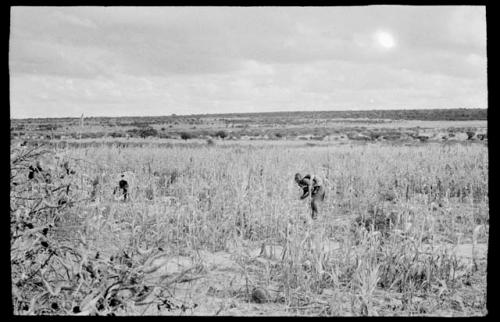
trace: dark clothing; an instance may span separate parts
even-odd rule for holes
[[[120,180],[119,183],[119,188],[125,190],[128,188],[128,184],[126,180]]]
[[[121,180],[119,181],[119,185],[120,191],[121,189],[125,200],[127,199],[128,193],[128,182],[125,180]]]
[[[297,184],[303,189],[303,194],[300,198],[301,200],[305,198],[309,195],[310,177],[310,175],[307,175],[305,176],[299,180],[297,180]]]
[[[122,179],[119,181],[119,185],[114,191],[114,195],[117,191],[118,190],[124,196],[124,200],[126,200],[128,196],[128,190],[129,186],[127,181]]]
[[[316,179],[313,179],[312,188],[312,198],[319,198],[323,201],[325,196],[325,192],[324,188],[320,185]],[[310,175],[307,175],[296,183],[303,189],[303,195],[299,199],[303,199],[309,196],[309,189],[311,177]]]
[[[320,184],[316,178],[313,178],[312,183],[311,206],[312,213],[311,215],[314,220],[317,216],[319,211],[319,205],[321,201],[324,201],[325,197],[325,191],[324,187]],[[311,183],[311,175],[307,175],[302,178],[296,180],[297,184],[303,189],[303,193],[300,199],[303,200],[309,196],[309,191]]]

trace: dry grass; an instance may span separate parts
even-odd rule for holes
[[[66,266],[73,262],[101,269],[100,280],[90,275],[78,283],[69,284],[56,296],[37,284],[43,275],[49,285],[72,277],[60,273],[61,265],[48,261],[54,272],[33,273],[31,286],[19,284],[19,293],[13,297],[16,314],[72,314],[76,305],[87,314],[214,314],[247,315],[279,313],[285,315],[484,315],[486,311],[485,260],[479,255],[465,259],[454,250],[458,244],[471,243],[474,228],[488,223],[488,149],[482,145],[436,145],[395,147],[370,144],[357,146],[299,147],[218,146],[190,148],[176,147],[165,149],[100,147],[60,151],[77,170],[73,183],[79,182],[74,198],[82,201],[57,211],[58,226],[50,229],[50,237],[57,242],[57,249],[70,248],[77,255],[53,255],[64,258]],[[307,222],[309,211],[306,203],[298,200],[299,192],[292,179],[296,172],[317,174],[324,178],[327,195],[319,221]],[[131,200],[127,202],[116,201],[112,194],[118,175],[125,171],[133,172]],[[13,268],[13,280],[18,281],[26,267],[26,260]],[[227,265],[208,264],[215,254],[220,254]],[[170,272],[153,278],[147,274],[160,267]],[[33,207],[12,196],[11,203],[26,208]],[[144,306],[140,303],[148,294],[156,300]],[[487,230],[473,241],[485,243]],[[163,264],[153,264],[154,255],[165,259]],[[165,263],[175,258],[181,261],[171,267]],[[34,304],[26,299],[32,294],[38,294]],[[50,308],[51,303],[58,303],[57,309]],[[264,295],[255,295],[260,288]]]

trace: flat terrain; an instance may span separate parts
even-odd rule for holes
[[[147,315],[452,316],[481,316],[486,314],[486,284],[489,224],[487,129],[484,110],[435,111],[406,113],[406,120],[393,111],[394,120],[382,112],[336,115],[325,113],[301,114],[173,116],[163,118],[85,119],[84,129],[79,129],[79,119],[13,120],[11,159],[11,252],[14,314]],[[321,178],[327,194],[318,219],[312,222],[307,200],[299,200],[301,191],[292,179],[297,172],[315,174]],[[120,179],[126,179],[129,185],[127,201],[116,189]],[[142,129],[152,134],[141,137]]]
[[[13,138],[23,138],[52,141],[57,140],[66,141],[74,139],[102,139],[131,138],[190,139],[263,140],[307,140],[326,141],[347,139],[352,140],[371,141],[432,140],[436,141],[461,140],[483,140],[487,138],[486,123],[486,110],[455,109],[455,110],[362,111],[340,112],[284,112],[253,114],[233,114],[147,117],[107,118],[85,118],[82,125],[79,118],[11,120],[11,134]]]

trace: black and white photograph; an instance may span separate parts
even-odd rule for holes
[[[485,5],[372,5],[284,6],[10,6],[8,40],[10,151],[10,309],[14,316],[137,316],[462,317],[487,316],[489,213],[488,86],[487,9]]]

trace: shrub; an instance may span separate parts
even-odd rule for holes
[[[127,133],[129,133],[134,137],[140,137],[144,138],[152,136],[155,137],[159,136],[158,135],[158,131],[155,129],[151,127],[148,127],[144,128],[127,130]]]
[[[38,124],[38,129],[44,131],[52,131],[57,129],[58,127],[58,125],[56,124],[40,124],[39,126]]]
[[[108,135],[114,138],[124,137],[124,133],[120,132],[112,132]]]
[[[158,136],[158,131],[156,129],[149,127],[142,129],[139,131],[139,135],[143,138],[149,137],[151,136],[155,137]]]
[[[150,128],[149,124],[147,123],[134,121],[134,122],[131,123],[132,126],[135,126],[139,128]]]
[[[180,135],[181,139],[186,140],[194,138],[192,137],[194,136],[190,133],[186,132],[181,132]]]
[[[216,132],[215,135],[215,136],[220,138],[223,139],[227,137],[228,135],[228,133],[223,130],[220,130]]]
[[[487,135],[485,134],[478,134],[477,137],[481,140],[483,140],[487,138]]]
[[[77,258],[83,258],[83,254],[76,248],[61,245],[55,238],[56,229],[74,203],[78,202],[76,192],[81,193],[78,189],[77,178],[63,176],[64,171],[62,167],[49,171],[45,170],[45,175],[29,181],[23,180],[28,170],[28,166],[50,152],[39,149],[28,149],[24,148],[13,151],[11,161],[11,167],[16,169],[11,178],[11,183],[16,182],[15,188],[11,192],[11,262],[14,312],[18,314],[42,314],[50,305],[53,311],[61,313],[63,308],[76,298],[66,296],[65,292],[56,291],[58,296],[53,296],[44,300],[40,297],[45,293],[50,294],[56,289],[56,283],[64,283],[65,287],[72,287],[78,295],[86,294],[89,290],[88,284],[83,284],[77,291],[76,284],[76,277],[74,272],[57,276],[56,269],[61,270],[60,263],[69,267],[78,263]],[[26,197],[27,186],[30,186],[28,199]],[[89,260],[89,265],[94,264]],[[79,305],[79,301],[73,304]]]
[[[430,139],[429,138],[428,136],[420,135],[421,136],[417,136],[417,137],[420,141],[421,142],[426,142]]]

